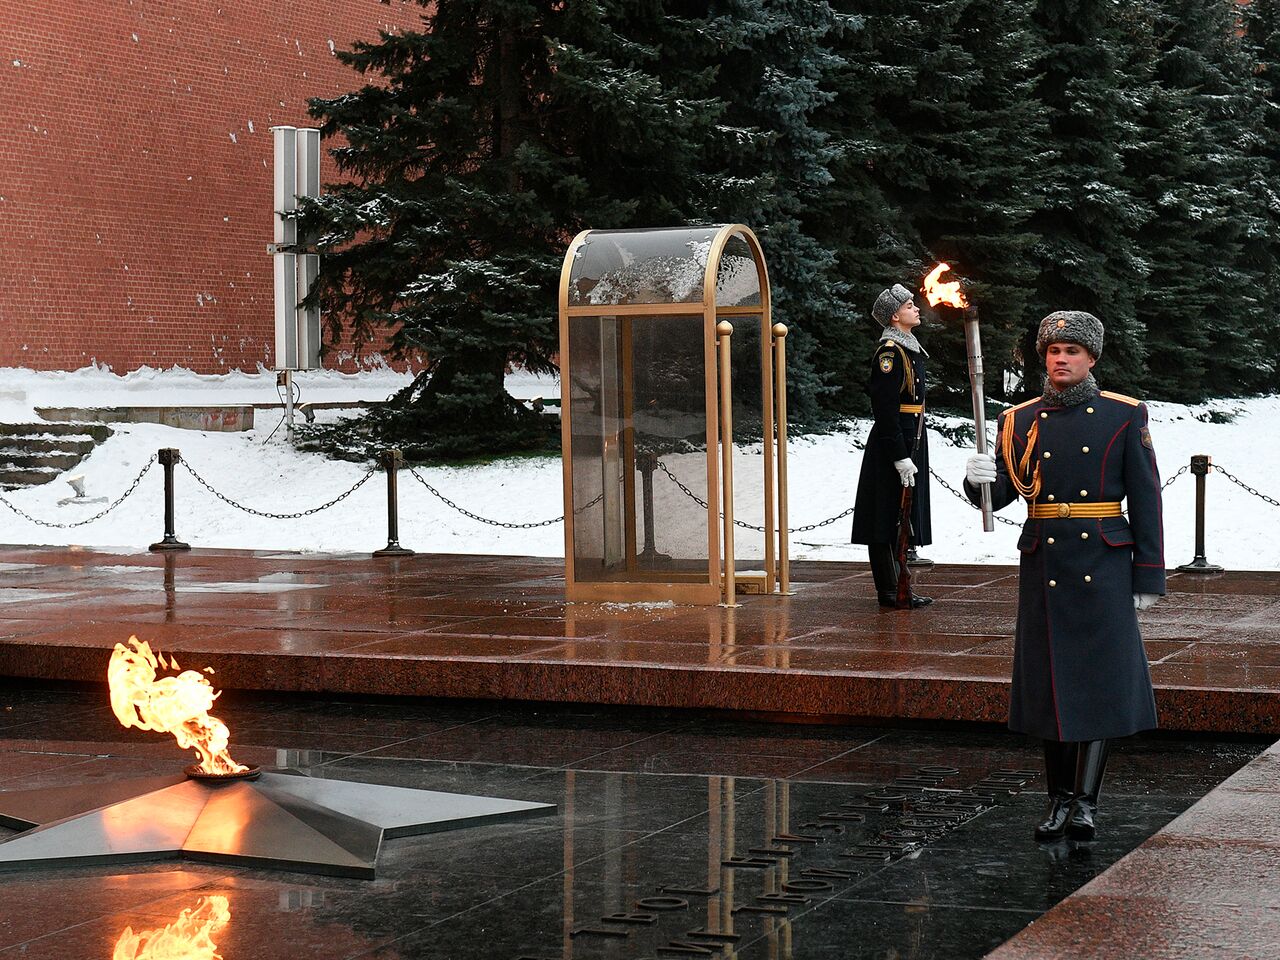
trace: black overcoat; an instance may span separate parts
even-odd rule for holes
[[[1052,407],[1036,399],[1000,414],[998,437],[1011,429],[1013,469],[1020,470],[1033,424],[1037,428],[1023,481],[1036,463],[1041,467],[1041,487],[1035,502],[1066,513],[1073,505],[1126,501],[1128,518],[1063,516],[1026,520],[1018,545],[1021,554],[1019,596],[1009,721],[1012,730],[1049,740],[1082,741],[1125,736],[1158,725],[1152,686],[1133,601],[1133,593],[1165,594],[1161,489],[1145,405],[1132,398],[1104,391],[1092,399],[1070,407]],[[1018,496],[997,442],[997,480],[992,486],[993,507],[1000,509]],[[977,489],[965,482],[966,493],[977,503]]]
[[[910,457],[918,469],[913,493],[911,542],[917,546],[932,543],[931,533],[927,431],[922,430],[918,445],[916,441],[917,426],[922,414],[902,411],[904,406],[924,405],[927,386],[925,356],[886,338],[880,342],[872,359],[868,387],[874,420],[863,455],[853,517],[851,543],[895,543],[903,488],[893,461]]]

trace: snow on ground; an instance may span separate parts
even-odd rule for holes
[[[209,433],[143,424],[113,424],[116,434],[71,472],[85,475],[88,496],[118,497],[159,447],[179,447],[185,460],[220,492],[257,510],[286,513],[316,507],[348,489],[368,468],[290,449],[277,435],[267,440],[280,415],[259,409],[256,430],[243,433]],[[141,370],[119,377],[100,367],[66,373],[0,369],[0,421],[35,421],[35,406],[213,405],[276,401],[274,373],[199,375],[181,370]],[[177,533],[192,546],[366,552],[385,545],[385,481],[379,473],[337,506],[303,519],[277,520],[252,516],[216,500],[179,467],[177,474]],[[1162,473],[1166,478],[1200,452],[1263,493],[1280,496],[1280,446],[1272,431],[1280,419],[1279,395],[1189,406],[1151,402],[1152,430]],[[479,466],[418,468],[423,478],[460,506],[492,519],[517,523],[555,518],[563,513],[559,457],[513,458]],[[400,542],[426,552],[563,556],[563,528],[559,523],[527,530],[497,528],[476,522],[449,508],[409,475],[400,476]],[[853,421],[848,433],[791,438],[789,450],[791,527],[828,519],[852,506],[867,421]],[[1280,509],[1252,496],[1216,472],[1208,480],[1207,555],[1226,569],[1280,570]],[[138,548],[159,539],[162,533],[162,472],[157,464],[130,499],[99,521],[67,531],[35,525],[0,505],[0,542]],[[997,522],[995,533],[983,534],[978,513],[931,480],[934,543],[921,553],[944,563],[1016,562],[1017,527]],[[298,375],[303,401],[382,399],[408,382],[408,375],[383,368],[358,374],[319,372]],[[1186,472],[1165,492],[1166,558],[1172,567],[1193,559],[1195,480]],[[59,481],[5,494],[10,503],[41,519],[63,523],[90,517],[104,505],[56,505],[71,489]],[[793,558],[862,561],[866,548],[848,544],[849,517],[792,538]],[[943,434],[931,430],[929,455],[936,474],[958,489],[969,449],[954,446]],[[517,397],[559,396],[555,381],[522,374],[511,377],[510,388]],[[756,482],[749,448],[734,467],[739,503]],[[653,482],[660,505],[682,495],[658,474]],[[669,458],[686,483],[699,472]],[[1016,503],[997,515],[1021,522],[1022,510]],[[740,557],[751,553],[750,536],[742,534]]]

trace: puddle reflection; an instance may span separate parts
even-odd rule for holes
[[[194,907],[183,910],[175,921],[162,927],[141,930],[135,933],[131,926],[126,926],[118,938],[111,960],[220,960],[215,936],[221,937],[231,918],[228,898],[222,894],[200,898]]]

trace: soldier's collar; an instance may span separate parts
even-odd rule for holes
[[[887,326],[883,328],[881,340],[888,340],[896,343],[907,349],[928,357],[927,352],[912,333],[904,332],[893,326]]]
[[[1053,387],[1051,381],[1046,377],[1041,400],[1048,407],[1072,407],[1093,399],[1099,394],[1100,389],[1091,371],[1084,379],[1063,391],[1059,391]]]

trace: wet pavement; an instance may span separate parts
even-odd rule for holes
[[[780,725],[678,711],[561,706],[537,708],[468,701],[303,698],[231,691],[214,712],[232,727],[232,753],[243,762],[300,769],[313,776],[556,803],[555,817],[385,842],[376,881],[328,878],[186,863],[0,874],[0,958],[110,958],[122,936],[174,936],[182,914],[228,960],[283,957],[615,960],[681,956],[775,960],[982,957],[1086,883],[1104,887],[1084,904],[1096,912],[1118,897],[1152,896],[1161,853],[1147,849],[1118,890],[1103,872],[1260,753],[1265,741],[1134,737],[1117,745],[1103,793],[1101,839],[1093,845],[1036,845],[1029,833],[1043,806],[1038,744],[989,727]],[[0,683],[0,792],[171,773],[189,760],[167,737],[118,727],[103,688]],[[1205,909],[1193,890],[1195,851],[1244,858],[1249,805],[1273,799],[1278,779],[1274,759],[1246,767],[1222,802],[1216,793],[1171,826],[1183,868],[1181,884],[1155,892]],[[1035,942],[1011,957],[1075,955],[1050,939]],[[1276,912],[1273,892],[1236,913]]]
[[[875,604],[865,564],[799,563],[792,568],[797,592],[791,597],[742,597],[738,608],[565,603],[561,561],[544,558],[432,555],[374,561],[367,556],[205,550],[157,555],[145,551],[4,546],[0,551],[0,675],[66,680],[98,680],[112,646],[135,633],[158,649],[214,667],[223,687],[296,692],[425,696],[722,709],[742,712],[846,718],[1000,721],[1006,716],[1016,603],[1016,569],[1005,566],[937,566],[916,571],[917,589],[935,598],[933,606],[913,612],[883,611]],[[1280,734],[1280,573],[1229,572],[1205,577],[1173,572],[1168,597],[1140,616],[1163,729]]]

